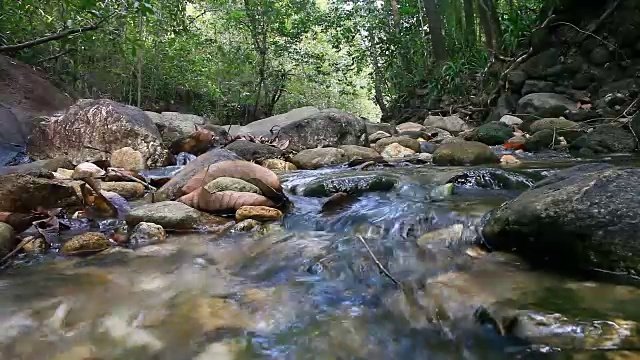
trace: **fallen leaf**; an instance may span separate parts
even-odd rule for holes
[[[245,180],[253,178],[258,179],[272,188],[277,192],[282,192],[282,187],[276,174],[272,171],[259,165],[243,160],[228,160],[226,161],[218,162],[199,172],[188,181],[186,185],[182,187],[183,194],[188,194],[220,177],[230,177]]]
[[[44,238],[49,244],[57,243],[60,231],[60,224],[57,216],[51,216],[46,219],[33,222],[33,224],[38,231]]]
[[[100,191],[99,186],[91,179],[83,179],[86,183],[80,184],[80,188],[85,208],[85,214],[90,218],[96,219],[97,218],[118,218],[118,210]],[[87,187],[88,184],[90,188]]]
[[[276,205],[270,200],[264,196],[253,193],[244,192],[226,191],[211,193],[202,187],[190,193],[181,197],[177,201],[181,202],[193,208],[203,211],[214,213],[220,213],[233,212],[243,206],[264,206],[275,207]]]
[[[260,190],[263,195],[273,201],[279,206],[280,206],[289,200],[282,190],[278,191],[266,184],[261,180],[257,178],[251,178],[244,180],[255,186]]]

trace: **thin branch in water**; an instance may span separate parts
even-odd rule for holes
[[[35,236],[31,236],[27,238],[22,240],[15,249],[8,254],[0,260],[0,265],[6,264],[4,263],[11,258],[17,253],[25,247],[23,246],[25,246],[37,238]]]
[[[364,246],[375,263],[381,272],[386,276],[396,285],[400,288],[402,289],[400,282],[396,280],[377,258],[370,248],[366,241],[365,240],[361,235],[356,235],[356,237]]]

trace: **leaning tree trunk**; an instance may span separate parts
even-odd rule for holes
[[[423,0],[426,15],[431,37],[431,41],[434,58],[438,64],[447,61],[447,56],[445,39],[443,33],[443,28],[441,15],[437,6],[435,0]]]
[[[474,45],[476,42],[476,30],[475,17],[474,0],[464,0],[464,12],[465,34],[466,40],[469,45]]]
[[[495,53],[499,53],[501,46],[502,31],[500,22],[494,0],[478,0],[478,10],[480,21],[485,37],[485,42],[488,49]]]

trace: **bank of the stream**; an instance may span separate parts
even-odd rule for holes
[[[0,350],[3,358],[38,359],[243,359],[253,358],[294,359],[382,359],[397,358],[472,359],[557,358],[594,359],[612,355],[623,356],[640,345],[637,331],[639,290],[632,286],[568,278],[532,269],[512,255],[486,252],[476,245],[483,215],[555,171],[583,161],[560,158],[553,160],[523,162],[519,167],[444,167],[411,165],[364,171],[342,167],[281,173],[280,179],[294,206],[281,222],[268,224],[251,232],[232,232],[223,236],[201,233],[170,236],[166,243],[132,250],[117,247],[89,257],[65,257],[52,252],[45,255],[21,255],[0,274],[3,295],[0,299]],[[392,191],[367,192],[340,207],[321,213],[324,198],[300,195],[313,183],[355,176],[375,175],[396,180]],[[400,288],[383,274],[357,236],[362,236],[382,265],[400,282]],[[631,164],[636,161],[622,157],[598,160]],[[453,195],[441,189],[451,179]]]

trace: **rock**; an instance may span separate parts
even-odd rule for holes
[[[495,107],[491,111],[486,121],[498,121],[504,116],[508,114],[516,112],[517,103],[521,96],[515,94],[507,93],[502,93],[498,98]]]
[[[529,114],[541,118],[547,117],[550,118],[563,116],[568,112],[577,110],[577,104],[563,95],[552,93],[532,93],[523,97],[518,101],[517,110],[518,114]]]
[[[205,188],[208,192],[213,193],[224,191],[249,192],[262,195],[262,192],[254,185],[243,180],[235,178],[227,177],[220,177],[208,183]]]
[[[29,163],[12,166],[4,166],[0,167],[0,175],[4,175],[8,174],[17,173],[26,174],[33,171],[39,171],[41,170],[53,172],[60,168],[67,169],[74,169],[75,165],[66,157],[58,157],[51,159],[34,161]]]
[[[515,157],[515,156],[506,154],[508,155],[503,155],[500,159],[500,163],[502,164],[509,165],[513,165],[521,163],[522,162]]]
[[[441,144],[433,154],[433,163],[437,165],[475,165],[491,163],[496,163],[499,161],[498,157],[494,154],[490,147],[483,143],[471,141],[458,141],[450,143]]]
[[[446,183],[448,184],[439,185],[430,190],[429,197],[432,202],[433,201],[441,201],[453,195],[454,187],[454,185],[450,183]]]
[[[29,213],[31,210],[35,210],[40,206],[46,209],[70,207],[80,205],[81,201],[73,187],[63,180],[55,180],[39,178],[28,175],[18,174],[0,176],[0,211]]]
[[[179,202],[169,201],[163,201],[155,203],[146,204],[133,209],[126,215],[126,221],[129,226],[133,227],[142,222],[148,222],[160,225],[164,228],[169,230],[180,229],[191,229],[198,225],[202,216],[199,211]]]
[[[237,140],[225,147],[226,149],[235,153],[243,159],[249,161],[260,161],[273,158],[279,158],[283,156],[283,151],[277,147],[245,140]]]
[[[507,82],[509,89],[516,93],[520,91],[528,77],[525,71],[518,70],[511,70],[507,75]]]
[[[24,239],[25,243],[22,250],[26,253],[33,254],[44,254],[49,247],[48,243],[44,238],[31,236]],[[0,234],[0,239],[2,236]],[[1,234],[1,229],[0,232]]]
[[[397,143],[393,143],[384,148],[384,149],[381,153],[382,157],[386,159],[403,157],[415,154],[416,152]]]
[[[112,152],[110,160],[111,167],[122,168],[126,170],[137,171],[143,171],[146,167],[146,162],[142,153],[130,147],[125,147]]]
[[[460,224],[455,224],[445,228],[432,231],[426,233],[416,240],[416,243],[421,247],[426,248],[430,248],[430,245],[436,242],[448,244],[454,243],[458,241],[462,238],[464,229],[464,225]]]
[[[131,245],[135,247],[140,247],[150,245],[154,245],[165,242],[167,236],[165,231],[163,227],[157,224],[145,222],[140,222],[134,227],[130,240]]]
[[[419,154],[424,154],[431,155],[437,149],[438,145],[438,144],[432,142],[426,141],[421,141],[420,143],[420,147],[421,153]]]
[[[551,93],[554,91],[555,85],[553,82],[544,81],[536,80],[527,80],[521,90],[523,96],[533,93]]]
[[[261,166],[274,171],[293,171],[297,170],[297,167],[293,164],[284,160],[278,159],[268,159],[261,162]]]
[[[476,169],[467,170],[460,174],[452,177],[446,182],[462,188],[475,188],[499,190],[526,190],[531,188],[536,180],[531,178],[537,176],[533,174],[527,173],[527,177],[519,173],[506,171],[498,168],[480,168]]]
[[[252,219],[262,221],[276,221],[281,219],[283,215],[281,211],[277,209],[269,207],[263,206],[242,206],[235,212],[236,221],[240,222],[247,219]]]
[[[389,137],[380,140],[373,145],[374,149],[380,153],[388,146],[395,143],[412,150],[414,152],[420,152],[420,144],[417,140],[406,137]]]
[[[414,139],[419,141],[423,141],[430,138],[429,134],[423,131],[402,131],[404,132],[399,132],[396,137],[406,137]]]
[[[509,115],[504,115],[499,121],[506,124],[510,126],[518,126],[522,124],[523,122],[523,120],[515,116]]]
[[[513,252],[534,263],[543,263],[569,270],[590,271],[594,269],[635,274],[640,272],[640,248],[637,235],[640,231],[640,209],[637,205],[637,195],[640,191],[640,169],[624,169],[614,168],[569,177],[551,184],[526,191],[513,201],[508,202],[490,214],[483,231],[484,240],[493,250]]]
[[[471,137],[472,140],[493,146],[494,145],[501,145],[503,144],[514,135],[513,130],[510,126],[502,122],[491,122],[482,125],[473,130]]]
[[[606,124],[597,127],[591,131],[581,136],[570,144],[570,149],[579,151],[582,155],[613,153],[628,153],[634,151],[637,145],[636,139],[632,133],[620,127],[610,124]]]
[[[260,226],[260,222],[256,220],[252,219],[246,219],[240,222],[239,222],[233,227],[232,231],[239,232],[247,232],[252,230]]]
[[[105,250],[111,247],[111,242],[104,234],[97,232],[88,232],[83,234],[75,236],[63,244],[60,250],[61,253],[67,255],[83,255],[94,254]]]
[[[72,175],[72,179],[95,178],[103,176],[106,172],[96,165],[88,162],[84,162],[76,166]]]
[[[155,195],[155,201],[173,200],[183,195],[182,192],[182,187],[186,185],[189,180],[199,172],[205,169],[209,166],[218,162],[229,160],[240,160],[240,157],[228,150],[224,149],[213,149],[199,156],[194,160],[188,164],[179,172],[159,189],[158,190]]]
[[[201,126],[205,124],[205,119],[201,116],[190,114],[184,114],[176,112],[163,112],[159,114],[157,113],[145,111],[145,112],[159,128],[172,128],[176,130],[180,136],[186,136],[196,131],[196,125]]]
[[[128,200],[138,199],[143,197],[145,193],[145,186],[139,183],[135,182],[102,182],[100,186],[102,191],[112,192],[117,194]]]
[[[374,123],[375,122],[366,121],[367,131],[367,132],[369,136],[375,133],[380,132],[384,132],[392,135],[396,133],[396,129],[395,126],[389,123],[384,122],[380,122]]]
[[[65,114],[45,119],[36,124],[28,145],[29,153],[36,158],[52,158],[58,156],[66,156],[75,163],[105,159],[109,159],[111,152],[124,147],[130,147],[141,152],[144,156],[149,167],[165,166],[170,159],[169,153],[164,146],[159,132],[149,117],[140,109],[130,106],[117,103],[107,99],[97,100],[82,99],[77,102],[67,110]]]
[[[378,131],[370,135],[369,136],[369,141],[372,145],[381,139],[390,137],[392,136],[388,133],[383,131]]]
[[[424,131],[425,127],[426,126],[417,123],[411,122],[405,122],[407,123],[403,123],[396,126],[396,129],[398,133],[408,131]]]
[[[436,144],[441,143],[443,140],[454,137],[453,136],[450,132],[439,128],[433,127],[425,127],[425,128],[424,132],[430,135],[431,139],[427,139],[431,142]]]
[[[292,158],[292,161],[296,167],[303,169],[317,169],[322,167],[344,163],[347,161],[345,151],[337,148],[317,148],[315,149],[308,149],[300,152]]]
[[[343,150],[348,161],[352,161],[358,159],[367,161],[371,160],[375,160],[381,158],[380,154],[373,149],[369,147],[365,147],[354,145],[343,145],[338,147],[339,149]]]
[[[536,152],[541,150],[550,148],[554,145],[558,145],[559,141],[558,137],[554,134],[553,130],[548,129],[544,129],[537,132],[532,136],[527,139],[523,149],[530,152]]]
[[[0,221],[0,257],[3,257],[10,253],[18,244],[18,242],[15,236],[16,235],[14,229],[10,225]]]
[[[432,162],[433,155],[429,153],[420,153],[415,155],[417,159],[421,160],[420,161],[425,163]]]
[[[30,65],[22,63],[14,58],[0,55],[0,99],[0,120],[0,144],[24,144],[31,133],[32,124],[34,117],[50,115],[69,106],[73,102],[70,97],[47,80],[49,76]]]
[[[452,133],[458,133],[469,129],[470,127],[461,119],[457,116],[449,116],[445,117],[439,116],[428,116],[424,122],[424,127],[434,127],[442,129]]]
[[[280,134],[286,138],[290,139],[288,150],[298,151],[306,149],[311,149],[320,147],[346,145],[353,145],[368,146],[368,135],[365,121],[357,116],[341,111],[328,109],[307,117],[303,119],[284,126],[280,129]]]
[[[534,121],[530,126],[530,132],[535,133],[539,131],[547,129],[552,130],[575,130],[579,129],[579,125],[572,121],[562,118],[545,118],[538,120]]]
[[[275,127],[273,126],[282,128],[287,125],[316,114],[320,112],[316,107],[304,107],[295,109],[288,112],[252,122],[245,126],[230,129],[230,134],[233,136],[240,134],[251,134],[255,136],[269,136],[271,130]]]
[[[331,179],[322,179],[310,182],[301,188],[295,188],[291,190],[297,194],[309,197],[327,197],[337,193],[358,194],[375,191],[388,191],[394,188],[397,182],[395,178],[389,176],[377,175],[365,175],[361,176],[354,176]]]
[[[633,117],[630,123],[630,128],[636,136],[640,138],[640,112],[636,112],[636,113]]]
[[[594,49],[592,51],[589,56],[590,61],[596,65],[602,66],[609,62],[611,59],[611,55],[609,51],[606,46],[600,45],[602,46],[598,46]]]
[[[545,73],[548,69],[553,67],[558,64],[560,59],[561,55],[558,49],[552,48],[547,48],[547,49],[533,56],[528,60],[523,63],[519,68],[519,70],[523,70],[527,74],[529,78],[543,78]]]

